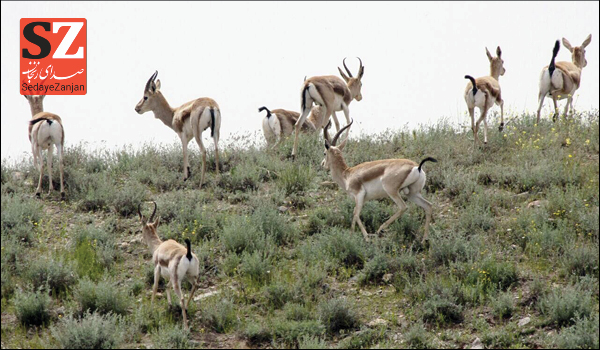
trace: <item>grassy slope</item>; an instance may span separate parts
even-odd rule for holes
[[[126,347],[167,346],[161,340],[168,339],[182,347],[271,347],[464,347],[479,337],[486,347],[547,347],[589,345],[581,334],[595,334],[595,347],[598,343],[598,256],[599,154],[598,110],[555,125],[546,121],[536,126],[532,115],[517,116],[501,134],[492,126],[489,145],[483,150],[473,149],[472,135],[442,123],[416,131],[393,131],[349,141],[345,153],[348,164],[394,157],[418,160],[431,155],[440,161],[424,165],[428,178],[424,196],[435,204],[430,247],[420,246],[424,213],[415,204],[380,238],[365,244],[360,233],[348,231],[353,203],[319,166],[324,150],[316,137],[303,137],[296,164],[286,159],[292,148],[289,140],[276,151],[267,151],[242,137],[222,151],[223,175],[216,176],[210,163],[205,186],[199,191],[199,152],[191,154],[193,178],[185,183],[180,180],[182,158],[178,144],[162,150],[147,144],[139,153],[130,150],[86,152],[80,147],[68,147],[65,162],[68,201],[60,203],[58,192],[39,200],[33,198],[38,172],[28,163],[2,167],[2,347],[47,347],[72,345],[64,335],[91,304],[98,314],[113,312],[122,315],[108,320],[119,328],[100,336]],[[139,240],[141,226],[136,213],[139,202],[156,199],[161,222],[159,233],[163,238],[192,238],[194,250],[204,263],[201,293],[218,292],[192,304],[190,335],[172,326],[181,323],[176,309],[168,309],[165,296],[150,306],[151,268],[146,246]],[[361,217],[371,233],[396,210],[389,199],[366,204]],[[29,305],[36,315],[47,308],[49,321],[38,327],[20,324],[37,322],[23,312]],[[43,295],[52,295],[47,306],[30,306]],[[529,316],[532,322],[520,328],[517,321]],[[34,287],[42,291],[35,300]],[[383,326],[370,323],[379,318]],[[540,207],[527,205],[537,200]]]

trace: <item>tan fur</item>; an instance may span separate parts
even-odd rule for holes
[[[556,69],[554,75],[558,71],[562,76],[562,86],[558,87],[553,84],[551,76],[549,86],[542,83],[549,66],[545,66],[540,77],[540,90],[538,95],[539,105],[537,113],[537,122],[539,123],[544,100],[547,94],[550,94],[553,100],[554,108],[553,120],[555,121],[558,116],[558,108],[557,101],[563,99],[568,99],[563,114],[567,115],[570,107],[573,113],[573,96],[580,86],[581,82],[581,76],[583,68],[588,65],[585,56],[585,49],[591,41],[591,33],[584,41],[581,46],[573,47],[566,38],[562,38],[563,46],[568,49],[571,53],[572,62],[560,61],[555,63]]]
[[[482,121],[484,122],[484,143],[487,144],[487,121],[486,117],[489,110],[497,103],[500,107],[501,122],[498,130],[502,131],[504,126],[503,115],[503,106],[504,102],[501,96],[501,90],[499,82],[499,77],[503,75],[506,71],[504,67],[504,62],[501,56],[502,54],[501,48],[498,46],[496,52],[497,56],[495,58],[486,47],[486,54],[490,63],[490,76],[479,77],[475,79],[475,83],[478,90],[476,96],[483,94],[484,98],[483,104],[477,102],[477,97],[473,95],[471,81],[468,82],[465,88],[464,97],[472,123],[472,130],[474,134],[474,141],[475,147],[480,142],[478,134],[479,126]],[[478,107],[480,111],[480,116],[476,123],[474,107]]]

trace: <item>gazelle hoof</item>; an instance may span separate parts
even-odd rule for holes
[[[61,200],[65,201],[64,200],[66,199],[66,196],[65,192],[61,192]]]
[[[554,114],[552,119],[554,123],[556,123],[558,115],[559,114]]]
[[[38,192],[37,191],[36,196],[38,199],[41,198],[41,194],[42,193]]]
[[[504,127],[504,123],[502,123],[500,124],[498,130],[499,128],[499,132],[502,132]]]

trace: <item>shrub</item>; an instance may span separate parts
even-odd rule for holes
[[[325,327],[318,321],[311,320],[309,321],[293,321],[275,320],[272,327],[273,327],[274,340],[281,342],[291,348],[297,347],[301,338],[310,337],[322,337],[325,332]]]
[[[112,314],[104,315],[86,313],[83,318],[77,319],[72,316],[63,318],[58,325],[51,328],[51,332],[53,336],[57,341],[60,348],[65,349],[110,349],[119,348],[123,337],[123,332],[118,324],[122,322],[121,318]]]
[[[100,314],[106,314],[111,313],[119,315],[124,315],[128,313],[129,300],[126,294],[118,289],[114,284],[106,280],[95,283],[85,277],[79,282],[79,287],[76,291],[74,296],[80,307],[80,311],[82,314],[88,311],[91,312],[97,312]]]
[[[250,322],[244,331],[244,335],[251,345],[257,346],[258,345],[272,341],[273,336],[270,330],[263,325],[257,322]]]
[[[46,288],[54,295],[61,295],[70,290],[72,286],[76,284],[77,280],[77,276],[72,266],[61,259],[57,260],[44,258],[40,259],[31,260],[31,263],[26,273],[27,279],[30,280],[35,290]]]
[[[177,325],[169,325],[160,328],[152,335],[153,345],[154,348],[163,349],[187,349],[192,347],[189,341],[189,331]]]
[[[98,280],[103,273],[105,269],[110,267],[116,258],[117,254],[113,236],[103,229],[90,225],[78,228],[77,233],[72,241],[75,248],[73,255],[74,260],[77,262],[77,270],[80,276],[86,276],[94,280]]]
[[[296,292],[293,285],[282,281],[278,281],[264,287],[264,294],[268,305],[276,309],[282,308],[286,303],[294,298]]]
[[[518,281],[517,271],[514,263],[507,261],[499,262],[493,258],[489,258],[482,262],[480,267],[474,269],[466,276],[466,284],[476,285],[480,289],[481,293],[486,294],[497,289],[505,291],[506,290]]]
[[[240,264],[239,270],[242,275],[247,277],[253,282],[260,286],[268,283],[271,278],[271,271],[274,269],[270,262],[270,258],[266,254],[256,251],[250,254],[250,253],[245,252],[242,256],[241,266]]]
[[[360,234],[347,231],[342,229],[332,228],[317,237],[315,241],[306,243],[301,249],[301,254],[303,259],[310,262],[318,261],[322,259],[332,259],[340,265],[347,267],[363,268],[365,260],[367,260],[371,254],[370,248],[366,244],[363,238]]]
[[[512,295],[508,292],[499,294],[496,298],[492,303],[494,314],[497,318],[501,319],[505,319],[509,318],[513,315],[515,307],[514,302]]]
[[[47,294],[41,291],[35,292],[25,292],[17,293],[14,301],[15,305],[15,310],[17,318],[21,324],[28,327],[33,326],[45,326],[49,324],[50,320],[49,305],[51,300]]]
[[[247,217],[235,216],[225,225],[221,234],[220,239],[228,252],[232,252],[238,254],[245,252],[252,253],[257,250],[264,252],[270,250],[270,240],[266,238],[259,228],[255,225]]]
[[[381,283],[382,278],[390,269],[390,265],[389,258],[384,254],[378,254],[366,264],[361,273],[358,277],[358,281],[360,285],[365,285],[371,283]]]
[[[202,322],[208,327],[218,333],[227,333],[235,328],[238,324],[237,310],[232,300],[226,299],[222,299],[215,303],[204,305],[202,312]]]
[[[278,245],[282,245],[292,243],[295,237],[294,234],[295,230],[292,229],[282,215],[280,215],[276,209],[265,206],[260,206],[252,213],[251,220],[255,226],[274,242]]]
[[[315,336],[303,335],[299,341],[298,349],[328,349],[327,345],[324,339],[321,338],[317,336]]]
[[[568,288],[554,290],[540,299],[538,304],[538,308],[541,313],[548,318],[551,323],[561,326],[570,325],[574,324],[577,317],[582,318],[589,317],[593,314],[594,308],[591,293],[582,291],[574,287],[566,287]]]
[[[565,255],[563,258],[563,265],[566,272],[576,276],[583,276],[590,275],[598,278],[599,274],[599,248],[597,244],[583,245],[582,246],[567,250]]]
[[[350,337],[343,339],[338,345],[337,349],[365,349],[370,348],[381,341],[385,338],[382,330],[368,329],[362,329],[362,330],[354,334]]]
[[[33,242],[35,232],[42,217],[43,210],[41,205],[33,199],[20,198],[16,195],[2,195],[1,204],[1,231],[3,237],[13,237],[20,241],[29,243]]]
[[[423,313],[422,318],[424,322],[435,322],[440,324],[455,323],[461,323],[463,319],[462,311],[462,307],[456,304],[451,298],[440,295],[435,295],[426,301],[423,306]]]
[[[311,167],[306,166],[294,163],[287,163],[281,171],[280,175],[278,178],[278,186],[288,195],[302,193],[308,189],[314,176]]]
[[[312,319],[312,316],[310,312],[307,307],[300,304],[293,303],[289,303],[284,306],[283,310],[286,318],[286,319],[292,321],[300,321]]]
[[[122,188],[115,192],[111,191],[113,193],[111,197],[111,204],[116,213],[124,217],[128,217],[137,214],[138,206],[146,199],[146,187],[137,182],[131,182],[124,184]]]
[[[598,313],[594,317],[578,318],[573,326],[563,329],[554,342],[556,347],[560,349],[599,349],[599,324]]]
[[[405,334],[405,338],[407,343],[410,348],[417,349],[432,349],[436,348],[433,343],[431,335],[427,331],[422,323],[417,323],[409,328],[409,329]]]
[[[356,313],[350,304],[346,299],[338,298],[336,299],[331,299],[320,303],[318,308],[319,312],[319,318],[322,324],[326,327],[327,331],[331,334],[337,333],[341,330],[355,329],[361,324]]]

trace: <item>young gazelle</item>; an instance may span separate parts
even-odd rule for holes
[[[347,123],[350,123],[349,110],[348,106],[354,98],[360,102],[362,98],[361,90],[362,84],[361,80],[364,74],[364,67],[359,57],[360,65],[357,77],[353,77],[346,65],[344,58],[343,64],[348,76],[338,67],[339,72],[346,83],[336,76],[318,76],[305,79],[301,92],[301,114],[295,125],[295,136],[292,157],[296,156],[299,132],[307,117],[313,102],[326,110],[321,120],[323,124],[315,125],[318,130],[324,126],[324,122],[328,121],[332,116],[337,129],[335,130],[339,131],[340,127],[335,111],[343,110]]]
[[[142,114],[148,111],[153,111],[156,118],[175,131],[181,140],[183,151],[184,182],[191,176],[191,171],[188,164],[188,144],[191,139],[195,138],[202,152],[202,170],[200,188],[204,182],[206,163],[206,150],[202,141],[202,132],[210,127],[215,147],[215,152],[216,172],[219,173],[219,159],[218,142],[220,133],[221,115],[218,104],[212,98],[199,98],[186,103],[174,109],[170,106],[160,90],[160,80],[155,81],[158,73],[157,70],[150,78],[146,84],[143,97],[134,108],[138,114]]]
[[[346,164],[342,152],[348,137],[338,146],[336,146],[338,138],[344,130],[350,127],[351,123],[340,130],[331,142],[326,128],[324,128],[325,148],[325,157],[321,165],[330,170],[333,180],[350,195],[354,198],[356,204],[350,229],[354,230],[356,222],[359,226],[366,241],[368,238],[368,234],[360,218],[360,214],[365,201],[388,197],[392,199],[399,208],[398,212],[381,225],[377,231],[377,235],[384,230],[404,213],[407,207],[400,195],[400,191],[407,196],[409,200],[421,207],[425,210],[426,218],[423,241],[428,240],[429,226],[432,214],[432,204],[425,199],[420,193],[424,187],[426,179],[425,173],[421,168],[426,161],[438,162],[430,157],[426,158],[419,164],[407,159],[390,159],[367,162],[351,167]]]
[[[40,175],[36,192],[36,197],[41,197],[44,161],[42,155],[42,150],[47,150],[47,160],[49,175],[49,194],[53,191],[52,170],[53,146],[56,146],[57,152],[59,159],[60,181],[60,186],[61,198],[65,200],[64,181],[63,183],[64,171],[63,160],[64,138],[64,130],[61,119],[58,115],[43,111],[43,100],[46,95],[25,95],[31,110],[32,118],[29,122],[28,133],[29,139],[31,143],[35,166],[39,169]]]
[[[467,104],[472,123],[472,129],[474,133],[474,138],[475,146],[480,141],[478,135],[479,126],[482,120],[484,123],[484,143],[487,144],[487,122],[486,117],[489,110],[494,104],[498,104],[501,109],[501,122],[498,130],[502,131],[504,126],[503,115],[503,101],[501,97],[501,89],[498,81],[500,76],[506,72],[503,59],[501,57],[502,52],[500,47],[498,46],[496,51],[497,57],[493,57],[486,47],[486,53],[490,63],[490,75],[475,79],[471,76],[465,74],[465,78],[470,80],[465,90],[464,97]],[[480,118],[475,123],[474,111],[474,107],[478,107],[480,111]]]
[[[566,116],[570,106],[573,113],[573,95],[580,86],[582,69],[587,66],[587,61],[585,58],[585,49],[591,41],[591,33],[584,41],[581,46],[573,47],[567,39],[563,38],[563,44],[572,54],[572,62],[561,61],[555,62],[560,46],[558,39],[554,46],[552,59],[550,65],[543,68],[540,76],[539,89],[539,107],[537,113],[537,122],[539,123],[540,119],[540,115],[544,100],[547,95],[551,94],[554,106],[553,122],[558,116],[558,111],[557,100],[567,99],[567,103],[564,110],[564,115]]]
[[[285,138],[289,137],[293,132],[295,124],[300,114],[297,112],[281,109],[270,110],[264,106],[257,109],[261,112],[266,110],[267,114],[263,120],[262,125],[264,135],[268,145],[273,144],[273,149]],[[322,109],[318,106],[314,106],[309,117],[306,121],[301,130],[307,133],[311,133],[317,130],[314,124],[321,123],[321,114]]]
[[[186,247],[171,239],[162,242],[157,233],[157,229],[159,224],[159,218],[152,222],[157,210],[157,205],[154,201],[154,211],[149,219],[145,219],[141,212],[141,203],[138,207],[138,213],[142,222],[142,231],[143,239],[150,249],[152,256],[152,260],[155,267],[154,274],[154,281],[151,301],[153,303],[158,286],[158,283],[161,275],[169,281],[166,287],[167,297],[169,305],[171,305],[171,297],[169,287],[171,284],[180,301],[185,328],[188,328],[186,311],[197,287],[197,281],[199,273],[199,261],[197,257],[191,250],[191,243],[189,239],[185,239]],[[184,278],[187,278],[193,286],[187,302],[185,302],[181,289],[181,284]]]

